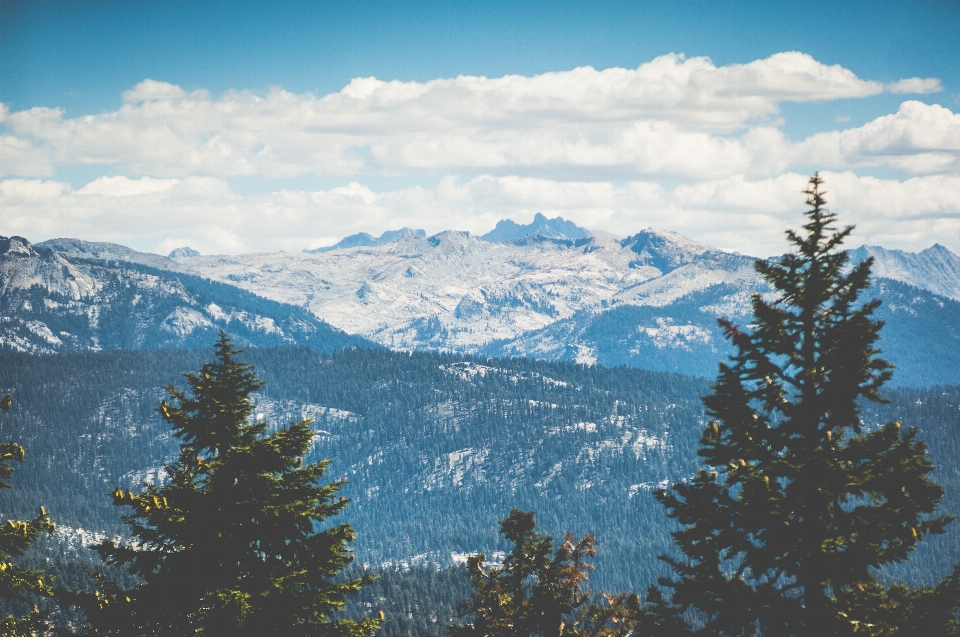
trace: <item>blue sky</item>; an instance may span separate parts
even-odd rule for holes
[[[309,248],[361,229],[376,233],[403,225],[483,231],[505,215],[524,222],[539,210],[624,235],[655,224],[715,245],[758,254],[778,251],[779,231],[801,207],[795,191],[773,196],[820,167],[838,188],[838,206],[863,228],[863,240],[916,250],[937,240],[960,252],[959,142],[960,80],[960,2],[550,2],[24,2],[0,1],[0,169],[0,205],[14,213],[0,234],[24,234],[35,240],[67,235],[162,251],[183,241],[211,252]],[[669,107],[657,100],[627,108],[653,75],[614,78],[569,73],[578,67],[635,70],[669,54],[683,54],[669,67],[670,81],[650,91],[692,81]],[[435,81],[467,76],[501,77],[519,75],[515,93],[501,84],[469,82],[433,90],[412,106],[408,96]],[[360,105],[355,118],[342,119],[354,106],[332,99],[355,79],[399,82],[347,95]],[[542,86],[558,92],[541,107],[511,110],[514,99],[535,100]],[[623,80],[624,85],[591,108],[591,91]],[[690,79],[691,61],[709,57],[709,65],[696,64],[703,81]],[[794,89],[808,81],[817,98],[810,102]],[[445,115],[421,127],[423,109]],[[878,210],[879,200],[900,202],[897,211]],[[217,115],[245,110],[249,115],[227,122]],[[628,108],[614,121],[598,110]],[[484,101],[466,125],[461,114]],[[473,156],[458,151],[477,140]],[[295,143],[316,131],[311,145]],[[205,113],[188,126],[190,112]],[[805,57],[772,57],[791,51]]]

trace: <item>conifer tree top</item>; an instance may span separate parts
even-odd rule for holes
[[[219,453],[238,444],[243,426],[248,423],[254,408],[250,395],[264,385],[256,375],[252,366],[235,358],[244,351],[236,347],[222,330],[214,349],[215,361],[204,364],[199,372],[184,374],[191,389],[189,396],[170,386],[166,388],[171,397],[179,403],[176,407],[164,400],[158,410],[172,426],[175,434],[197,453]]]
[[[786,232],[791,251],[778,258],[755,263],[757,270],[773,287],[773,296],[753,295],[754,321],[747,329],[719,320],[736,352],[721,365],[716,384],[703,401],[712,420],[704,432],[699,453],[706,465],[695,478],[656,495],[682,527],[673,535],[683,559],[665,556],[675,575],[661,583],[674,590],[671,601],[677,617],[693,608],[706,620],[706,634],[849,635],[858,627],[890,621],[877,614],[880,607],[910,614],[904,602],[876,581],[876,568],[905,560],[927,533],[942,533],[953,516],[932,516],[945,490],[927,477],[934,467],[916,430],[892,423],[861,432],[860,404],[863,399],[882,400],[878,390],[890,376],[893,367],[879,356],[878,344],[882,322],[872,318],[880,300],[859,301],[869,282],[871,258],[852,266],[841,246],[854,227],[836,228],[837,216],[827,210],[821,177],[813,175],[806,191],[808,208],[802,230]]]

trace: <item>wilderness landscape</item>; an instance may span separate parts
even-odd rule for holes
[[[0,480],[0,634],[4,635],[456,637],[660,637],[686,635],[952,635],[960,630],[960,230],[960,79],[954,64],[960,15],[946,5],[776,5],[760,11],[724,2],[694,10],[680,5],[394,3],[364,6],[289,1],[270,12],[253,5],[13,5],[0,8]],[[813,11],[820,29],[802,28]]]

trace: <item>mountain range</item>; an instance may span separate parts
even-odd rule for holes
[[[739,323],[749,322],[752,293],[772,293],[755,271],[753,257],[718,250],[667,231],[648,229],[622,239],[594,234],[566,220],[539,215],[527,226],[506,219],[483,237],[449,230],[431,236],[406,228],[379,236],[353,235],[335,245],[313,251],[204,256],[182,250],[172,259],[119,246],[61,238],[40,243],[30,255],[0,254],[0,338],[5,346],[37,352],[87,347],[171,347],[201,339],[212,330],[244,325],[244,337],[252,344],[305,343],[309,333],[316,343],[373,343],[393,349],[445,351],[485,356],[521,356],[588,364],[625,365],[710,377],[729,350],[715,319],[720,315]],[[877,315],[886,322],[881,347],[898,368],[894,378],[898,384],[923,385],[960,382],[960,258],[939,244],[916,254],[865,245],[850,252],[853,261],[873,257],[874,284],[869,294],[884,299]],[[47,324],[57,313],[99,315],[136,316],[135,335],[110,341],[92,334],[68,346],[70,329]],[[134,310],[134,298],[146,290],[169,300]],[[128,277],[133,293],[106,298],[100,290],[112,290]],[[231,315],[206,309],[228,302]],[[28,291],[37,298],[25,306],[20,299]],[[51,306],[61,297],[71,299],[65,308]],[[38,274],[45,268],[72,274]],[[258,312],[244,308],[258,298]]]

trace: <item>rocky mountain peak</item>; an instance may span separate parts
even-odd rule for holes
[[[19,236],[14,236],[8,237],[0,236],[0,257],[34,257],[39,255],[32,245],[26,238]]]
[[[631,249],[637,256],[631,264],[632,267],[651,266],[665,273],[692,262],[697,257],[713,250],[713,249],[672,232],[647,228],[639,233],[624,239],[620,242],[622,247]]]
[[[512,220],[506,219],[499,221],[493,230],[481,236],[483,240],[491,242],[503,242],[516,240],[528,236],[539,236],[550,239],[572,240],[589,238],[593,236],[591,232],[578,226],[574,222],[558,217],[550,219],[538,211],[530,224],[518,224]]]
[[[173,250],[168,254],[168,258],[173,259],[187,257],[194,257],[201,256],[199,251],[195,250],[188,246],[183,246],[185,247],[180,247]]]

